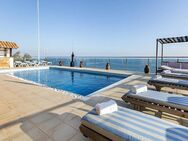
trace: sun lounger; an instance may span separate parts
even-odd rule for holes
[[[50,62],[42,60],[42,61],[37,64],[40,66],[52,65],[52,62]]]
[[[25,63],[29,66],[35,66],[36,64],[34,62],[28,61],[23,62]]]
[[[41,61],[41,65],[45,66],[46,64],[47,66],[47,61]]]
[[[180,89],[184,90],[188,90],[188,80],[184,80],[169,78],[160,77],[158,78],[153,78],[148,81],[148,84],[152,85],[156,87],[156,90],[160,91],[162,87],[167,87]]]
[[[172,123],[150,115],[147,115],[143,113],[126,108],[122,107],[118,107],[118,111],[114,112],[110,114],[102,115],[97,115],[94,110],[93,110],[84,116],[81,121],[80,131],[84,134],[83,135],[97,141],[105,141],[109,140],[114,141],[140,141],[138,140],[147,141],[165,141],[169,140],[174,141],[186,141],[188,138],[188,128],[183,126]]]
[[[35,65],[33,66],[39,66],[39,65],[38,61],[34,60],[31,62]]]
[[[34,64],[35,62],[35,66],[44,66],[44,63],[41,61],[33,61]]]
[[[179,116],[181,117],[188,118],[188,97],[174,94],[172,94],[161,92],[149,90],[145,91],[147,92],[143,92],[136,94],[135,94],[130,91],[121,97],[126,102],[130,103],[136,107],[140,107],[138,108],[144,107],[144,108],[146,107],[154,109],[159,111],[157,113],[159,117],[161,116],[162,112],[164,112]]]
[[[181,79],[187,79],[188,81],[188,74],[186,73],[180,73],[169,71],[165,71],[161,72],[161,75],[164,77],[176,78]]]
[[[47,62],[47,65],[52,65],[52,62]]]
[[[171,70],[172,72],[177,73],[181,73],[188,74],[188,70],[186,69],[175,69]]]
[[[15,61],[14,65],[17,67],[25,67],[29,64],[19,61]]]
[[[167,66],[162,65],[160,68],[162,70],[169,70],[173,73],[179,73],[188,74],[188,69],[187,68],[185,69],[174,68]]]

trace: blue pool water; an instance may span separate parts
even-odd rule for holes
[[[83,96],[85,96],[94,92],[105,87],[114,83],[125,78],[126,77],[120,76],[100,75],[96,74],[79,72],[73,71],[68,71],[68,70],[49,68],[51,69],[34,70],[26,71],[14,72],[13,75],[18,77],[48,86],[48,87],[55,88],[61,90],[65,90],[74,93],[79,94]]]

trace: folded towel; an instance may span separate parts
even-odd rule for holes
[[[152,77],[152,79],[159,79],[163,77],[160,75],[154,75],[156,76]]]
[[[145,85],[136,85],[132,87],[131,88],[131,92],[137,94],[137,93],[146,92],[147,90],[147,86]]]
[[[162,65],[160,68],[163,70],[171,70],[172,68],[168,66]]]
[[[95,109],[96,109],[96,113],[100,115],[111,113],[117,111],[118,109],[117,103],[113,100],[109,100],[109,101],[98,104],[96,104]]]
[[[171,70],[163,70],[162,74],[163,72],[164,74],[167,73],[171,73]]]

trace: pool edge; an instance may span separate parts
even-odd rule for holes
[[[38,86],[40,86],[48,89],[53,90],[57,92],[62,92],[63,94],[71,96],[78,99],[87,100],[91,97],[95,95],[100,95],[100,93],[101,93],[108,90],[125,82],[130,79],[130,78],[135,75],[131,75],[126,73],[127,72],[123,73],[113,72],[100,69],[93,69],[89,68],[84,69],[68,67],[49,66],[45,67],[41,67],[31,68],[18,69],[6,70],[2,73],[8,73],[19,71],[37,70],[43,69],[58,68],[64,70],[69,70],[81,72],[85,73],[89,72],[93,74],[98,74],[105,75],[109,74],[113,76],[116,76],[127,77],[125,78],[105,87],[104,87],[85,96],[83,96],[79,94],[70,92],[71,91],[62,90],[54,88],[48,87],[50,86],[45,85],[32,81],[25,79],[9,74],[6,75],[16,78],[20,80],[34,84]],[[2,72],[0,70],[0,72],[1,74]]]

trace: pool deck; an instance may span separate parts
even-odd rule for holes
[[[130,85],[141,84],[146,84],[150,76],[140,75],[142,74],[136,74],[132,72],[121,71],[117,71],[113,70],[108,72],[115,73],[132,75],[121,84],[101,92],[96,95],[92,95],[91,98],[86,101],[81,100],[65,94],[59,91],[59,92],[24,81],[4,74],[0,74],[0,141],[66,141],[86,141],[90,139],[83,137],[79,130],[80,120],[87,112],[91,110],[96,103],[102,102],[111,99],[117,100],[118,105],[129,107],[129,105],[127,105],[121,100],[121,96],[128,91]],[[176,117],[163,115],[165,116],[161,117],[165,120],[169,120],[178,124],[178,120]],[[106,70],[94,69],[90,69],[82,68],[82,70],[90,70],[106,72]],[[179,90],[175,90],[163,89],[165,91],[170,91],[178,93],[183,93]],[[151,110],[147,110],[143,112],[150,114],[155,114]],[[188,94],[187,90],[182,92],[187,95]],[[68,69],[70,67],[64,67]],[[154,88],[150,87],[152,89]]]

